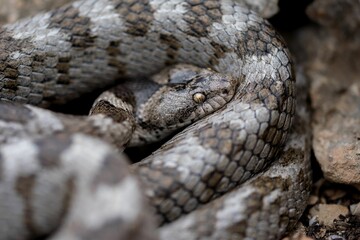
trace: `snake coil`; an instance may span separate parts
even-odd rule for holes
[[[0,28],[0,98],[28,105],[5,102],[0,104],[0,234],[0,239],[31,239],[49,236],[53,239],[156,239],[158,233],[162,239],[278,239],[297,221],[305,206],[310,184],[306,163],[302,163],[300,154],[293,160],[283,159],[271,167],[272,171],[258,179],[248,180],[270,166],[285,144],[295,111],[295,79],[290,55],[282,39],[268,22],[242,4],[227,0],[214,1],[210,0],[80,0],[55,10]],[[117,122],[120,118],[102,118],[94,116],[78,119],[57,114],[30,105],[46,107],[67,102],[93,90],[114,84],[120,78],[138,78],[155,74],[167,66],[179,63],[184,63],[211,69],[236,81],[237,88],[230,102],[220,109],[189,126],[151,155],[130,169],[138,176],[130,175],[122,156],[107,144],[84,134],[99,136],[119,146],[125,144],[130,136],[126,130],[132,127],[129,121]],[[147,205],[147,199],[153,208],[158,222],[166,224],[154,232],[154,216]],[[200,105],[204,96],[198,95],[194,98]]]

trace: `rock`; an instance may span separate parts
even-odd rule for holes
[[[286,237],[285,237],[281,240],[313,240],[313,238],[306,236],[306,229],[303,224],[299,223],[296,227],[294,231]]]
[[[356,184],[360,183],[360,130],[360,109],[356,109],[360,104],[360,96],[358,93],[352,94],[351,87],[358,88],[360,83],[354,83],[350,88],[346,89],[342,94],[331,92],[328,94],[334,96],[334,99],[326,101],[321,95],[321,89],[325,88],[322,83],[317,87],[313,85],[311,93],[313,101],[313,106],[323,103],[323,107],[318,107],[315,111],[313,120],[313,146],[315,155],[320,165],[326,179],[337,183]],[[332,108],[326,109],[326,104],[332,104]],[[327,84],[331,85],[332,81],[327,81]]]
[[[338,235],[331,235],[326,239],[331,240],[347,240],[343,237]]]
[[[310,18],[318,23],[323,26],[334,30],[343,32],[345,34],[351,34],[359,30],[360,24],[360,2],[352,0],[344,0],[340,1],[336,0],[315,0],[307,9],[307,14]],[[341,21],[338,20],[341,19]]]
[[[325,178],[333,182],[349,184],[360,184],[360,178],[360,83],[359,79],[360,73],[360,33],[357,28],[360,24],[360,18],[358,13],[360,9],[360,2],[347,0],[343,1],[327,0],[316,0],[308,9],[308,13],[312,19],[325,27],[308,27],[298,32],[294,39],[293,48],[296,56],[303,66],[307,76],[310,80],[310,95],[313,112],[312,124],[313,130],[313,147],[315,156],[320,165]],[[343,21],[348,22],[346,27],[342,25]]]
[[[354,188],[341,184],[334,184],[334,182],[350,184],[360,190],[360,158],[360,106],[360,24],[360,1],[348,0],[313,0],[307,11],[308,16],[318,24],[307,25],[287,36],[290,49],[295,57],[296,68],[302,67],[310,83],[310,100],[312,108],[313,146],[315,158],[319,163],[322,173],[315,167],[314,176],[315,183],[309,201],[310,212],[303,216],[302,220],[306,228],[307,235],[316,239],[336,240],[347,239],[360,239],[360,215],[349,215],[349,209],[351,205],[351,213],[355,214],[359,209],[358,205],[350,204],[359,202],[358,198],[360,194]],[[325,227],[319,221],[331,225]],[[337,203],[342,205],[336,205],[331,203]]]
[[[319,202],[319,197],[315,195],[310,195],[308,202],[308,205],[314,205]]]
[[[278,4],[278,0],[245,0],[246,4],[248,5],[248,7],[257,12],[264,18],[269,18],[273,16],[279,11]],[[238,1],[242,3],[244,2],[244,0]],[[236,1],[238,0],[234,0]]]
[[[52,8],[58,7],[63,5],[66,3],[71,2],[71,0],[0,0],[0,24],[6,23],[13,22],[21,18],[36,14],[40,11],[48,10]]]
[[[310,209],[309,213],[312,217],[316,217],[320,224],[322,224],[326,226],[332,226],[334,222],[334,220],[339,219],[340,214],[341,215],[346,216],[349,212],[348,208],[344,206],[335,204],[318,204]]]
[[[354,204],[350,205],[350,211],[352,215],[360,216],[360,203],[356,203],[358,204]]]
[[[333,189],[328,189],[324,190],[323,195],[324,193],[324,195],[328,200],[333,201],[338,200],[344,197],[347,193],[345,190],[341,189],[331,188]]]

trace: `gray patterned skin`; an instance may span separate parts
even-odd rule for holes
[[[104,106],[110,102],[119,109],[123,109],[135,116],[135,128],[127,146],[135,146],[144,145],[161,140],[175,131],[192,123],[220,109],[233,98],[237,87],[237,80],[226,75],[217,73],[209,69],[202,69],[192,65],[182,64],[177,64],[166,68],[159,73],[154,75],[147,81],[144,79],[133,79],[125,82],[103,93],[96,99],[90,112],[90,116],[96,113],[102,113],[110,117],[114,115],[113,111]],[[130,107],[122,106],[122,102]]]
[[[121,238],[128,239],[151,239],[154,234],[155,221],[145,207],[138,183],[134,176],[128,177],[127,164],[123,157],[114,157],[114,151],[108,146],[85,135],[74,135],[77,131],[101,138],[121,149],[125,145],[139,132],[143,135],[158,131],[156,136],[148,136],[147,143],[162,138],[167,134],[221,108],[234,96],[237,81],[212,71],[182,64],[165,69],[152,77],[154,82],[145,82],[141,80],[121,84],[101,94],[95,102],[91,110],[90,116],[72,116],[53,112],[29,105],[22,105],[7,101],[0,102],[0,110],[4,113],[0,117],[1,142],[0,153],[1,172],[0,199],[0,226],[1,239],[29,239],[47,236],[63,221],[63,227],[53,235],[55,239],[78,239],[91,237],[95,239]],[[176,109],[172,103],[171,108],[161,107],[162,111],[153,115],[143,114],[150,103],[157,106],[169,103],[169,100],[179,99]],[[166,119],[171,114],[177,115],[182,114],[183,118],[181,122]],[[16,212],[15,206],[24,200],[24,211]],[[139,233],[133,234],[139,224],[147,226]],[[194,102],[195,95],[200,93],[207,97]],[[151,124],[160,117],[164,121],[155,126]],[[169,82],[155,82],[167,78]],[[88,212],[87,216],[82,219],[83,212]],[[134,118],[133,112],[137,112],[138,119]],[[24,138],[37,138],[32,140],[21,140]],[[111,185],[109,189],[105,190],[107,184]],[[162,129],[169,126],[164,133]],[[110,206],[104,209],[105,204]],[[18,217],[8,217],[14,215]]]
[[[25,137],[32,137],[63,133],[75,133],[79,132],[101,138],[121,149],[125,146],[143,145],[159,141],[175,131],[214,112],[222,107],[231,100],[235,93],[238,82],[232,78],[207,69],[201,69],[197,67],[183,64],[179,64],[165,69],[159,73],[154,75],[149,79],[137,79],[120,84],[102,93],[95,101],[90,111],[90,117],[61,114],[29,105],[24,105],[7,101],[0,102],[0,111],[8,114],[0,115],[0,143],[14,142]],[[193,100],[198,93],[205,97],[201,102]]]
[[[9,143],[15,143],[24,138],[45,136],[49,136],[53,134],[64,133],[75,133],[79,132],[102,138],[106,141],[115,145],[120,149],[128,142],[135,127],[135,121],[131,112],[123,109],[118,110],[118,115],[108,116],[100,114],[95,114],[89,117],[83,116],[74,116],[57,113],[44,109],[29,105],[23,105],[16,103],[5,101],[0,101],[0,111],[7,114],[0,114],[0,144]],[[124,106],[120,104],[118,107]],[[121,112],[121,117],[118,116]]]
[[[0,213],[0,239],[9,240],[14,239],[37,239],[48,236],[52,233],[62,224],[62,228],[52,235],[51,239],[156,239],[156,235],[153,230],[155,226],[144,197],[139,181],[129,173],[125,158],[112,149],[108,144],[85,135],[74,134],[72,135],[54,135],[41,138],[20,140],[15,143],[8,143],[0,147]],[[135,232],[134,226],[142,226],[143,231]],[[125,201],[129,198],[133,201]]]
[[[291,130],[285,147],[280,157],[266,171],[225,195],[213,201],[205,206],[170,224],[160,228],[160,239],[188,240],[223,239],[281,239],[283,233],[296,224],[306,206],[311,188],[311,169],[310,162],[311,148],[310,107],[307,101],[307,85],[305,79],[297,79],[297,88],[299,92],[297,98],[297,107],[295,117],[294,126]]]
[[[146,189],[145,193],[156,210],[160,223],[169,222],[230,191],[270,165],[285,143],[295,110],[294,77],[289,53],[282,39],[267,22],[245,7],[228,0],[216,1],[180,0],[126,0],[82,0],[53,11],[1,28],[0,41],[0,97],[17,102],[43,106],[62,103],[98,88],[113,84],[120,77],[139,77],[151,75],[172,64],[185,63],[204,68],[209,68],[236,80],[237,90],[231,102],[219,111],[205,117],[184,130],[149,157],[133,167]],[[290,203],[302,191],[306,192],[309,185],[306,181],[300,187],[288,188],[285,175],[280,174],[273,182],[255,180],[240,197],[233,193],[225,205],[220,203],[226,196],[211,204],[220,204],[220,207],[206,208],[206,218],[200,213],[198,222],[184,220],[204,229],[195,232],[194,239],[218,239],[228,236],[235,239],[252,238],[252,233],[259,231],[259,236],[265,236],[267,232],[276,232],[272,238],[280,237],[297,219],[304,206],[304,197],[298,209],[280,198],[273,207],[287,206],[275,210],[265,201],[258,203],[264,208],[250,208],[254,198],[274,199],[281,192],[289,190]],[[31,231],[35,219],[26,217],[34,207],[20,202],[17,206],[20,210],[19,219],[27,219],[23,236],[37,236]],[[12,158],[24,159],[24,151],[14,151],[13,155],[1,155],[0,176],[11,174],[12,179],[21,179],[22,173],[4,171],[3,162]],[[260,228],[255,226],[257,219],[244,223],[241,219],[248,219],[246,214],[257,215],[266,218],[269,208],[276,217],[288,212],[286,218],[271,217],[268,224],[262,223]],[[250,213],[234,212],[227,212],[226,204],[245,197],[250,197],[245,209]],[[77,229],[78,224],[74,225],[64,225],[58,232],[59,239],[71,239],[61,233]],[[235,215],[240,220],[228,228],[226,218]],[[217,228],[212,227],[207,219],[216,214],[224,214],[214,222]],[[77,205],[72,202],[67,217],[71,215]],[[36,194],[31,191],[22,195],[26,202],[30,194]],[[115,232],[110,229],[112,236],[105,239],[115,239]],[[49,121],[50,128],[56,128],[56,123]],[[17,113],[25,119],[28,112]],[[9,240],[11,235],[4,228],[0,233],[7,232]],[[105,234],[102,228],[93,231]],[[163,236],[174,230],[164,230]],[[88,234],[87,236],[102,236],[106,235]],[[306,174],[298,179],[307,179]],[[20,231],[14,228],[12,234]],[[47,195],[38,194],[46,199]]]

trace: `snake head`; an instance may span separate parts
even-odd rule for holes
[[[134,139],[131,145],[137,145],[136,141],[141,140],[147,143],[162,139],[173,132],[186,126],[218,110],[223,107],[231,100],[235,93],[237,86],[237,81],[233,78],[213,71],[209,69],[202,69],[191,66],[182,66],[181,70],[175,70],[173,69],[167,70],[167,74],[161,76],[167,76],[167,82],[159,87],[146,102],[139,106],[138,114],[137,118],[140,126],[135,130]],[[176,65],[174,68],[178,69]]]

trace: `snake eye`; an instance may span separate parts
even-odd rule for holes
[[[195,93],[193,96],[193,100],[197,103],[203,103],[206,99],[206,98],[205,94],[201,93]]]

